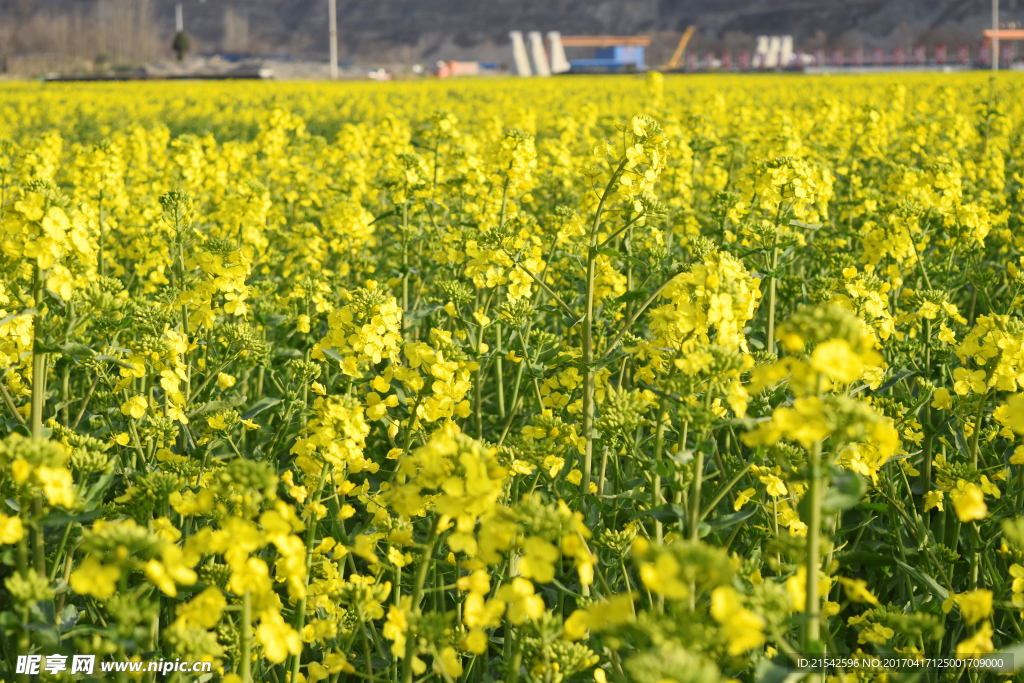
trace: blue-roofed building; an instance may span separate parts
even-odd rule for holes
[[[618,45],[617,46],[597,48],[595,58],[571,60],[571,66],[573,71],[602,69],[611,71],[640,70],[646,69],[644,60],[645,48],[641,46]]]
[[[645,56],[645,49],[650,43],[650,36],[561,36],[561,42],[565,47],[572,48],[588,47],[595,48],[594,58],[573,59],[570,63],[572,72],[606,72],[641,71],[646,69]]]

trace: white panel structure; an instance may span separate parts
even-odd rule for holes
[[[547,55],[544,47],[542,35],[539,31],[531,31],[528,35],[534,73],[539,76],[546,77],[551,75]]]
[[[566,57],[560,34],[558,31],[550,31],[548,34],[549,43],[551,54],[551,62],[550,69],[551,73],[555,74],[568,72],[571,67]]]
[[[330,78],[333,80],[338,78],[338,55],[337,32],[337,23],[336,0],[329,0],[329,70]]]
[[[768,50],[765,65],[768,68],[776,68],[779,64],[779,59],[781,48],[781,41],[779,36],[771,36],[769,40]]]
[[[512,40],[512,62],[515,67],[516,76],[531,76],[535,74],[529,67],[529,56],[526,52],[526,44],[522,39],[522,31],[510,31],[509,36]]]
[[[248,10],[244,8],[240,9],[228,6],[224,8],[224,28],[222,48],[227,53],[244,53],[249,51],[249,25]]]
[[[790,66],[794,56],[793,49],[793,39],[791,35],[782,36],[780,60],[780,66],[785,67],[783,68]]]
[[[757,37],[757,42],[754,54],[753,65],[756,68],[764,68],[767,58],[769,40],[768,36],[763,35]]]
[[[512,42],[513,58],[516,74],[523,77],[528,77],[532,75],[529,59],[521,31],[511,31],[509,34]]]

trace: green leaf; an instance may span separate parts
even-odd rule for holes
[[[954,437],[955,445],[960,453],[965,459],[970,460],[971,456],[970,449],[965,438],[960,429],[956,428],[952,430]]]
[[[577,361],[578,365],[581,369],[586,368],[593,372],[597,371],[599,369],[617,361],[625,354],[619,353],[614,353],[592,363],[584,363],[581,358]]]
[[[797,227],[810,230],[818,230],[822,228],[822,224],[810,224],[795,220],[790,219],[789,224],[792,227]]]
[[[324,354],[324,355],[338,363],[343,363],[344,359],[333,349],[329,349],[325,348],[321,350]]]
[[[862,499],[866,491],[866,483],[860,475],[848,470],[844,470],[831,479],[831,484],[826,491],[822,503],[823,510],[830,512],[836,512],[850,509],[856,506]]]
[[[900,381],[914,376],[920,374],[916,371],[903,368],[893,374],[893,376],[878,388],[874,391],[880,394],[888,390],[894,386]]]
[[[78,622],[80,615],[78,608],[71,604],[65,605],[65,606],[60,618],[59,628],[63,631],[71,628]]]
[[[697,446],[697,450],[709,455],[714,453],[714,452],[717,447],[717,440],[713,437],[709,437],[709,438],[700,442]]]
[[[853,551],[848,553],[840,552],[835,556],[842,566],[857,564],[877,566],[892,566],[892,559],[885,555],[879,553],[868,551]]]
[[[246,400],[246,396],[242,396],[231,399],[219,401],[211,401],[200,407],[190,411],[187,415],[190,419],[208,413],[235,407],[243,404]]]
[[[398,213],[397,209],[392,209],[378,216],[370,223],[371,225],[383,219],[394,215]]]
[[[85,497],[85,506],[88,507],[96,497],[104,491],[114,477],[114,473],[112,471],[111,473],[102,475],[89,489]]]
[[[623,255],[619,251],[612,248],[605,247],[594,250],[599,254],[604,255],[610,258],[621,258]]]
[[[90,347],[80,343],[68,343],[61,348],[61,352],[65,355],[72,356],[95,356],[96,352]]]
[[[70,638],[78,636],[83,636],[97,634],[105,636],[109,635],[107,631],[96,627],[88,626],[82,626],[71,629],[62,635],[63,638]]]
[[[126,369],[135,371],[135,366],[121,359],[114,356],[108,355],[100,355],[95,358],[99,360],[112,362]]]
[[[78,515],[72,515],[62,512],[54,511],[49,513],[38,520],[37,523],[46,526],[64,526],[73,522],[83,522],[90,521],[99,517],[104,510],[98,508]]]
[[[751,517],[757,512],[758,506],[752,506],[737,512],[728,514],[717,517],[707,522],[711,529],[716,530],[730,527]]]
[[[568,361],[572,360],[573,356],[569,354],[560,354],[551,359],[546,363],[547,367],[553,367]]]
[[[552,359],[562,354],[561,350],[557,346],[543,351],[537,358],[537,361],[541,363],[546,363]]]
[[[637,519],[643,517],[650,517],[665,522],[671,522],[681,520],[685,520],[688,516],[688,511],[674,503],[670,503],[647,510],[640,511],[632,515],[630,519]]]
[[[924,572],[914,568],[901,561],[897,558],[893,557],[894,561],[912,576],[917,579],[919,583],[928,588],[939,600],[944,601],[950,596],[947,589],[940,585],[935,578]]]
[[[650,291],[646,289],[641,288],[639,289],[631,290],[616,298],[615,302],[619,304],[632,302],[633,301],[644,301],[650,296]]]
[[[65,401],[62,401],[53,405],[51,409],[55,412],[82,399],[79,397],[77,398],[71,398]]]
[[[409,313],[407,317],[414,319],[421,319],[443,308],[443,304],[434,304],[419,308]]]
[[[34,345],[35,350],[48,354],[57,353],[62,353],[62,347],[58,346],[56,342],[50,337],[45,341],[36,341]]]
[[[679,449],[681,450],[669,454],[670,459],[680,465],[685,465],[694,459],[694,451],[691,449]]]
[[[524,374],[528,377],[540,380],[545,379],[544,374],[547,367],[545,364],[531,364],[527,365],[527,369]]]
[[[764,658],[759,664],[756,671],[757,675],[756,683],[782,683],[787,680],[790,674],[789,670],[770,661]]]
[[[283,399],[274,397],[266,397],[253,404],[242,416],[242,420],[250,420],[260,413],[280,403]]]
[[[636,489],[632,489],[621,493],[603,496],[606,499],[615,499],[638,500],[647,501],[650,497],[649,493]]]

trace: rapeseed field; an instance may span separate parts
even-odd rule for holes
[[[1013,654],[1024,661],[1024,265],[1024,78],[1017,74],[679,77],[645,76],[368,84],[0,84],[0,500],[0,680],[28,680],[18,657],[92,655],[110,660],[212,662],[205,679],[176,670],[160,680],[569,683],[780,681],[804,659],[837,658],[818,681],[993,680],[988,655]],[[921,658],[958,658],[944,670],[912,671]],[[157,680],[156,673],[117,673],[118,680]],[[46,678],[79,681],[69,668]]]

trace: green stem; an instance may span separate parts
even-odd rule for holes
[[[520,399],[513,404],[505,425],[496,446],[500,448],[504,441],[514,420],[520,409],[523,401]]]
[[[810,504],[807,536],[805,626],[803,647],[805,651],[821,638],[820,621],[820,597],[818,587],[818,576],[821,549],[820,538],[822,511],[823,489],[821,454],[821,442],[814,442],[809,455],[810,477],[807,494]]]
[[[424,553],[417,571],[412,597],[411,612],[418,613],[422,599],[427,575],[431,565],[434,544],[437,537],[438,519],[435,515],[424,549]],[[405,656],[403,659],[402,676],[403,683],[411,683],[413,675],[412,662],[415,655],[414,649],[410,648],[412,641],[407,641]]]
[[[363,619],[362,610],[359,608],[359,626],[363,644],[367,677],[370,682],[374,683],[376,679],[373,668],[372,659],[372,652],[367,634],[367,627]]]
[[[972,436],[971,454],[973,467],[977,468],[978,464],[981,429],[981,425],[984,414],[984,407],[992,390],[987,390],[981,396],[974,423],[974,432]]]
[[[908,235],[914,252],[915,258],[925,283],[925,286],[930,290],[931,288],[930,281],[923,262],[918,251],[916,243],[908,225],[907,228]],[[924,232],[922,228],[922,233]]]
[[[691,521],[690,526],[690,535],[691,541],[696,542],[699,538],[700,506],[700,497],[703,480],[704,461],[705,457],[700,445],[705,440],[701,437],[697,447],[694,462],[695,463],[690,516]]]
[[[301,635],[303,628],[307,601],[306,594],[308,590],[309,578],[312,566],[312,560],[317,522],[315,510],[319,505],[322,495],[326,479],[327,464],[324,464],[321,471],[318,484],[313,503],[310,507],[311,512],[310,519],[306,532],[305,544],[306,548],[306,573],[303,596],[299,601],[296,607],[295,624],[296,631]],[[290,682],[297,683],[301,661],[301,652],[293,657]]]
[[[668,399],[664,392],[660,398],[656,424],[654,451],[654,460],[657,469],[654,478],[653,505],[657,506],[663,503],[662,486],[662,481],[660,473],[663,463],[662,459],[664,440],[664,432]],[[663,542],[663,525],[660,519],[655,520],[655,534],[656,540],[659,545]],[[675,367],[673,363],[668,379],[671,380]],[[599,489],[599,494],[603,493]]]
[[[30,421],[32,438],[41,439],[42,422],[45,399],[46,375],[46,354],[41,350],[44,344],[43,327],[42,275],[38,265],[34,268],[33,291],[33,296],[37,312],[34,316],[33,325],[33,376],[31,392],[31,414]]]
[[[579,319],[578,314],[555,293],[542,279],[520,263],[516,262],[515,267],[523,271],[537,283],[545,293],[547,293],[574,321]],[[503,249],[505,254],[514,261],[514,255]]]
[[[931,487],[932,446],[931,421],[931,406],[926,403],[923,407],[923,413],[920,418],[924,434],[924,439],[922,447],[923,459],[921,471],[921,504],[920,509],[923,516],[925,512],[925,502]],[[930,341],[931,329],[930,320],[924,319],[925,365],[925,378],[931,380],[931,354]]]
[[[65,525],[65,531],[64,531],[56,553],[54,557],[54,562],[49,579],[51,583],[55,580],[60,564],[60,557],[65,548],[72,529],[76,524],[72,522]]]
[[[499,416],[504,419],[506,415],[505,405],[503,375],[502,338],[501,322],[495,322],[496,345],[495,370],[497,385],[497,392]]]
[[[33,329],[33,372],[31,394],[31,435],[34,440],[42,440],[42,422],[45,403],[46,377],[46,354],[42,350],[44,342],[44,336],[42,328],[43,313],[42,288],[42,273],[37,264],[34,269],[33,296],[37,312],[34,318]],[[31,528],[34,568],[41,578],[46,575],[45,562],[45,541],[42,528],[35,520]],[[37,519],[42,516],[42,500],[38,491],[32,502],[32,515]]]
[[[61,375],[62,379],[62,394],[61,401],[63,405],[61,408],[61,424],[65,427],[69,427],[69,407],[70,393],[69,389],[70,373],[70,363],[64,362]]]
[[[409,319],[409,262],[408,239],[408,201],[403,203],[402,226],[403,271],[402,282],[402,328],[403,338],[405,337]]]
[[[775,241],[772,252],[772,273],[769,284],[768,316],[767,345],[770,353],[776,354],[775,339],[775,309],[777,281],[775,277],[775,272],[778,266],[778,244],[780,225],[776,224]]]
[[[619,331],[608,345],[601,357],[603,359],[611,354],[634,323],[653,302],[676,276],[679,272],[673,272],[666,278],[632,314],[624,325]]]
[[[251,660],[251,649],[252,632],[251,623],[252,617],[251,596],[250,591],[246,591],[243,596],[242,622],[241,645],[241,676],[243,683],[252,683]]]
[[[594,405],[595,383],[593,336],[594,299],[595,295],[596,263],[599,253],[595,246],[605,204],[612,187],[627,163],[629,157],[623,157],[610,179],[602,195],[595,214],[588,245],[587,271],[585,285],[585,299],[584,324],[582,344],[583,362],[583,434],[585,441],[583,475],[580,485],[580,492],[584,495],[589,493],[593,460],[593,428],[595,413]]]
[[[512,658],[510,663],[509,678],[509,683],[517,683],[518,681],[522,660],[522,651],[520,639],[517,638]]]
[[[540,384],[535,374],[532,379],[534,390],[538,403],[537,411],[543,410],[543,397],[540,388]],[[520,363],[521,366],[529,361],[529,355],[524,336],[520,334],[519,339],[521,348],[523,352],[523,359]],[[534,364],[540,356],[541,349],[537,348],[534,355]]]
[[[7,388],[2,378],[0,378],[0,395],[16,421],[23,427],[28,428],[24,419],[18,410],[16,405]]]
[[[742,466],[701,512],[699,519],[703,520],[747,472],[754,462],[752,461]]]
[[[418,408],[422,400],[423,393],[418,391],[413,406],[409,414],[407,430],[403,444],[403,453],[407,453],[411,444],[417,421],[417,416]]]

